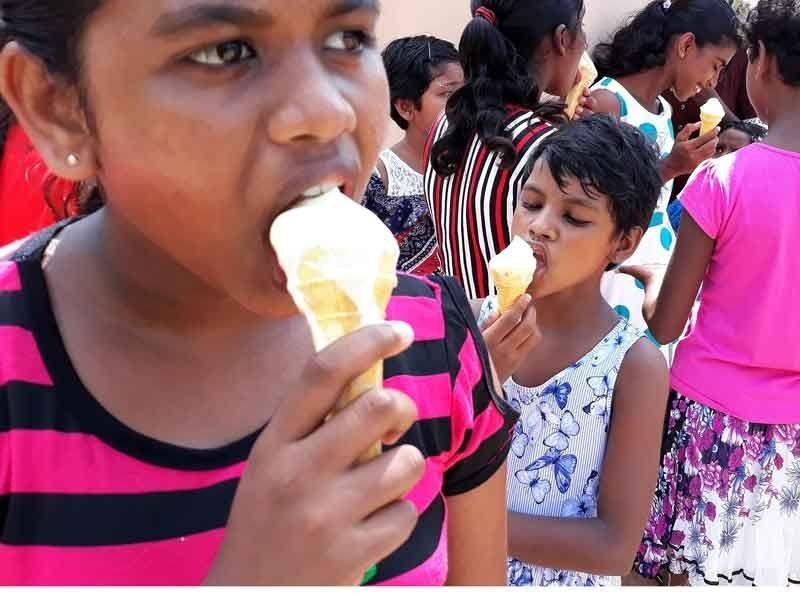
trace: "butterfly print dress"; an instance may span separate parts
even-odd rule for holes
[[[509,511],[535,516],[573,518],[592,518],[597,516],[597,500],[611,414],[613,393],[617,375],[627,352],[643,335],[625,321],[621,322],[587,355],[539,387],[531,388],[520,386],[511,378],[504,387],[511,404],[522,413],[515,429],[508,464],[507,502]],[[533,566],[511,557],[508,562],[508,583],[515,586],[578,586],[619,585],[621,579]]]

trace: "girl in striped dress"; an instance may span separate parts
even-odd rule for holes
[[[445,114],[433,128],[425,152],[425,192],[438,237],[444,272],[462,283],[470,299],[483,299],[492,291],[487,264],[510,243],[510,225],[524,180],[527,160],[537,144],[555,130],[551,122],[563,116],[561,105],[542,106],[540,98],[542,92],[565,97],[575,82],[579,60],[586,47],[586,36],[583,30],[584,0],[472,0],[473,18],[464,31],[459,48],[465,73],[465,85],[448,100]]]
[[[671,89],[681,101],[692,97],[705,88],[714,88],[722,71],[735,55],[740,43],[737,17],[725,0],[656,0],[651,2],[625,26],[616,32],[611,43],[599,44],[594,53],[594,59],[602,78],[592,89],[597,111],[613,115],[638,128],[657,146],[661,158],[660,169],[664,187],[657,207],[641,245],[629,262],[633,264],[667,265],[674,249],[675,234],[667,214],[673,179],[680,175],[691,173],[703,160],[713,157],[718,143],[718,129],[698,138],[688,139],[699,130],[699,123],[685,127],[676,140],[672,123],[670,105],[661,94]],[[639,329],[647,329],[641,314],[644,293],[642,284],[630,276],[614,272],[607,275],[603,284],[604,295],[617,312]]]

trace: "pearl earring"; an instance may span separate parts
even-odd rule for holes
[[[66,158],[66,162],[69,167],[75,167],[79,164],[80,160],[77,154],[73,153],[69,153]]]

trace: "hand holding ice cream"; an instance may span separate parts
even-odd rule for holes
[[[316,351],[320,351],[340,338],[364,326],[383,322],[393,289],[397,286],[396,270],[399,248],[393,235],[374,214],[334,189],[319,196],[305,200],[276,218],[270,232],[270,240],[287,278],[287,288],[296,305],[309,322]],[[383,364],[379,362],[350,384],[337,405],[335,412],[339,412],[368,390],[383,387]],[[362,460],[381,454],[379,442]]]

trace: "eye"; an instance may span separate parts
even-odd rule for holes
[[[530,202],[524,201],[523,200],[522,205],[525,210],[531,211],[535,211],[541,209],[542,205],[538,202]]]
[[[574,226],[579,227],[585,226],[589,224],[589,222],[588,221],[584,221],[577,219],[572,216],[568,214],[566,215],[565,216],[565,220]]]
[[[327,49],[357,54],[361,52],[365,49],[374,45],[374,39],[364,31],[352,30],[350,31],[340,31],[333,34],[325,40],[325,48]]]
[[[233,40],[203,48],[191,54],[188,58],[191,62],[202,65],[213,67],[219,67],[239,64],[255,57],[255,52],[251,46],[245,42],[240,40]]]

